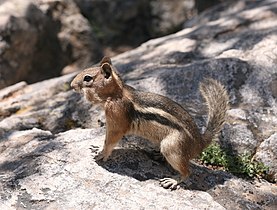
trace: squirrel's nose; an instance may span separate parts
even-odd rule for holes
[[[73,90],[75,91],[79,91],[81,89],[81,85],[77,82],[76,82],[73,80],[70,85]]]

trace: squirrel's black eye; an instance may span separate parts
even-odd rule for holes
[[[89,82],[94,78],[90,77],[92,76],[86,75],[83,80],[87,82]]]

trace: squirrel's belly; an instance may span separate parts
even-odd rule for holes
[[[172,132],[174,131],[172,127],[165,125],[163,125],[155,121],[144,120],[140,120],[132,123],[131,128],[129,132],[129,134],[133,134],[139,136],[140,136],[153,142],[154,143],[160,143],[162,139],[163,139],[167,136]]]

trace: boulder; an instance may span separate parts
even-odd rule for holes
[[[12,1],[6,1],[0,5],[0,15],[1,19],[0,24],[0,69],[1,73],[0,82],[0,88],[13,84],[22,80],[26,80],[29,82],[33,82],[45,78],[49,78],[58,75],[62,65],[63,65],[63,55],[56,35],[58,30],[57,26],[36,6],[30,0],[22,1],[10,0]]]
[[[181,29],[183,22],[195,14],[194,4],[193,0],[186,1],[180,0],[154,0],[150,1],[146,0],[119,0],[109,1],[87,0],[74,0],[79,7],[83,15],[88,18],[92,26],[92,27],[99,39],[105,46],[118,47],[122,45],[133,46],[137,46],[142,43],[151,38],[171,33]]]
[[[277,134],[275,131],[275,133],[270,136],[270,137],[266,139],[259,145],[258,150],[255,156],[257,160],[258,160],[264,163],[268,166],[270,170],[269,175],[270,175],[274,176],[269,178],[274,179],[276,180],[276,174],[277,168],[276,164],[277,158],[277,146],[276,148],[277,140]]]
[[[251,155],[255,154],[258,140],[255,138],[251,130],[249,130],[245,124],[240,124],[234,125],[226,124],[225,127],[222,132],[222,138],[221,143],[224,147],[226,150],[231,149],[234,154],[235,155],[239,154],[242,155],[247,153]]]
[[[177,209],[183,206],[193,209],[225,209],[215,201],[207,192],[185,190],[173,192],[163,189],[153,179],[142,181],[138,175],[150,176],[153,172],[161,170],[159,165],[149,159],[147,155],[138,150],[133,151],[126,149],[123,153],[129,157],[127,161],[122,162],[124,157],[119,152],[115,158],[118,162],[109,161],[106,165],[95,162],[93,149],[97,146],[101,147],[104,136],[104,129],[98,129],[80,129],[64,132],[54,136],[51,132],[38,129],[14,132],[6,143],[1,145],[3,155],[13,155],[13,158],[7,161],[1,158],[0,162],[1,172],[4,172],[1,177],[5,180],[6,185],[1,185],[1,201],[0,206],[2,210],[8,207],[18,208],[51,209],[88,209],[92,208],[101,209],[114,209],[161,208],[170,208]],[[137,177],[120,174],[119,168],[124,165],[125,171],[135,172]],[[148,173],[141,173],[140,169],[145,168],[146,165]],[[24,154],[18,151],[24,149]]]
[[[106,163],[93,159],[102,147],[105,135],[105,119],[99,107],[93,106],[83,99],[81,95],[72,91],[69,86],[75,73],[29,85],[22,83],[0,90],[0,209],[62,209],[86,209],[91,208],[100,209],[139,209],[144,208],[185,209],[276,209],[277,197],[277,185],[262,179],[246,180],[235,176],[219,169],[215,170],[202,166],[193,161],[191,165],[191,176],[175,191],[165,190],[159,186],[158,179],[177,174],[163,159],[156,159],[154,152],[155,146],[140,138],[132,136],[125,136]],[[185,29],[171,35],[149,41],[135,49],[112,58],[113,62],[126,82],[136,88],[166,95],[180,103],[192,114],[201,130],[205,127],[206,109],[198,90],[199,82],[208,77],[213,77],[225,85],[230,95],[230,108],[226,125],[220,135],[220,141],[239,149],[243,152],[250,149],[255,158],[267,164],[276,180],[276,101],[275,91],[276,69],[276,16],[277,2],[269,0],[263,1],[242,1],[214,8],[188,23]]]
[[[67,61],[67,65],[62,68],[62,74],[71,73],[90,66],[101,59],[103,55],[102,51],[102,47],[99,43],[91,26],[87,19],[81,14],[79,9],[73,0],[37,0],[36,3],[41,10],[55,22],[60,26],[57,37],[61,46],[62,52],[66,57]]]
[[[100,60],[104,52],[113,55],[137,46],[150,38],[168,34],[181,28],[184,21],[192,17],[200,7],[206,8],[211,5],[201,2],[176,0],[172,1],[167,0],[157,1],[126,1],[118,0],[111,2],[107,1],[81,0],[28,0],[24,1],[14,0],[9,1],[3,0],[0,6],[0,14],[1,18],[0,25],[0,70],[1,74],[0,81],[0,88],[2,88],[23,80],[31,83],[63,74],[74,72],[91,65]],[[211,4],[215,4],[219,1],[212,1]]]
[[[24,1],[13,0],[9,1],[4,1],[0,6],[0,15],[1,19],[0,24],[0,88],[2,88],[20,81],[24,80],[30,83],[57,76],[62,73],[69,73],[89,66],[98,61],[102,56],[102,52],[101,47],[96,40],[88,22],[80,13],[78,8],[73,1],[29,0]]]

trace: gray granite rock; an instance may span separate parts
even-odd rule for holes
[[[9,1],[6,1],[0,5],[0,15],[1,19],[0,24],[0,71],[1,75],[0,80],[0,88],[13,84],[22,80],[28,80],[28,82],[32,82],[53,77],[59,75],[59,70],[64,63],[64,57],[56,35],[57,33],[57,25],[48,17],[30,0],[22,1],[13,0]]]
[[[65,73],[69,73],[91,65],[101,59],[102,53],[101,48],[98,43],[87,19],[82,16],[78,8],[73,1],[30,0],[11,0],[0,3],[0,15],[1,19],[0,24],[0,89],[20,81],[24,80],[30,83],[61,75],[63,68]]]
[[[222,136],[221,142],[225,149],[230,149],[232,153],[237,154],[243,155],[244,154],[249,154],[253,155],[255,153],[257,145],[257,139],[255,139],[253,133],[247,127],[247,125],[241,124],[236,125],[232,125],[226,124],[222,132]]]
[[[63,67],[61,72],[64,74],[71,73],[87,67],[100,60],[103,55],[102,51],[102,47],[96,37],[95,32],[86,18],[82,15],[80,10],[73,0],[33,0],[43,12],[46,15],[50,17],[53,21],[57,23],[57,27],[59,27],[59,31],[57,33],[57,38],[62,49],[62,53],[65,57],[67,62]]]
[[[262,162],[266,165],[269,166],[272,176],[273,175],[272,179],[275,180],[273,179],[277,180],[277,176],[276,172],[277,170],[276,166],[277,158],[277,150],[276,146],[277,142],[277,133],[272,134],[269,138],[264,140],[259,147],[257,152],[255,156],[257,160],[258,160]]]
[[[101,110],[85,101],[81,96],[70,89],[69,85],[75,73],[30,85],[22,83],[0,90],[0,209],[126,209],[277,209],[277,192],[276,185],[262,179],[245,180],[218,169],[213,170],[195,163],[191,163],[192,173],[186,183],[182,184],[180,189],[172,192],[159,187],[158,179],[176,173],[165,161],[155,159],[153,151],[155,146],[140,138],[128,136],[123,139],[106,163],[95,161],[94,157],[102,147],[105,133],[105,119]],[[206,77],[212,77],[222,82],[226,87],[230,95],[230,109],[225,129],[220,135],[221,140],[229,142],[237,149],[250,148],[255,158],[269,165],[273,176],[276,176],[276,116],[277,109],[275,91],[276,69],[276,11],[277,5],[275,1],[243,1],[233,3],[233,7],[217,7],[190,22],[190,26],[177,33],[147,42],[135,50],[116,56],[112,60],[127,83],[137,88],[162,94],[174,99],[187,108],[195,118],[201,130],[205,125],[205,107],[198,91],[198,83]],[[225,8],[225,13],[215,11]]]
[[[193,0],[154,0],[150,1],[146,0],[118,0],[110,1],[88,0],[74,0],[79,7],[82,13],[90,21],[92,28],[96,31],[100,41],[106,45],[112,47],[116,47],[120,45],[126,45],[137,46],[141,43],[151,38],[171,33],[181,28],[184,21],[192,17],[196,12],[195,5]]]
[[[2,153],[0,162],[1,172],[1,201],[0,205],[1,209],[12,208],[19,209],[23,208],[32,209],[106,209],[155,209],[159,208],[176,209],[181,209],[185,207],[192,209],[224,209],[221,205],[216,202],[208,193],[199,191],[181,190],[173,192],[160,188],[157,180],[151,179],[139,180],[139,175],[147,175],[156,171],[160,171],[163,167],[150,159],[142,150],[132,151],[127,148],[123,150],[124,155],[119,151],[116,152],[113,159],[104,164],[95,162],[94,157],[96,153],[91,151],[97,147],[102,147],[104,136],[104,129],[99,129],[72,130],[53,136],[50,132],[37,129],[33,129],[28,131],[18,131],[9,136],[7,140],[1,144]],[[132,176],[129,174],[120,174],[121,167],[127,171],[135,171],[138,177]],[[5,158],[11,154],[13,158]],[[146,169],[148,172],[139,169]],[[156,173],[152,175],[156,178]]]

